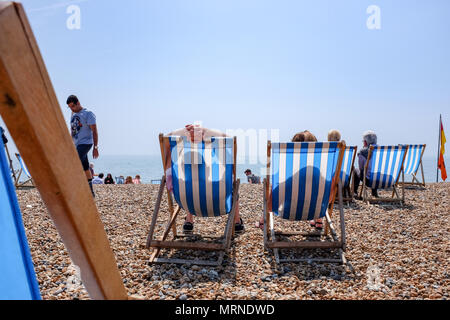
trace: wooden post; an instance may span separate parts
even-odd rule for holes
[[[35,183],[74,264],[79,266],[83,283],[92,299],[127,299],[127,293],[119,273],[113,253],[109,245],[108,239],[91,193],[77,153],[69,133],[54,91],[22,5],[14,2],[0,2],[0,113],[21,155],[25,161]]]

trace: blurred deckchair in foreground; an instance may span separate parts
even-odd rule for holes
[[[15,183],[16,188],[25,187],[34,187],[33,181],[31,176],[20,154],[16,153],[16,158],[17,158],[20,165],[20,169],[17,174],[16,178]],[[26,180],[20,182],[20,178],[22,174],[22,173],[26,176]]]
[[[8,162],[5,154],[3,142],[0,139],[0,260],[0,300],[19,300],[40,299],[40,293],[31,257],[19,207],[15,191],[10,174]]]
[[[234,225],[240,180],[236,178],[236,138],[218,137],[205,138],[201,143],[191,143],[186,137],[174,136],[165,137],[160,133],[160,140],[163,163],[165,173],[168,168],[165,167],[167,157],[170,157],[170,168],[172,175],[173,193],[166,188],[167,182],[166,174],[162,178],[147,240],[147,248],[156,248],[150,259],[150,263],[176,263],[183,264],[188,263],[202,265],[221,265],[225,253],[230,247],[231,239],[234,234]],[[176,226],[176,219],[181,209],[200,218],[212,218],[224,215],[228,215],[224,233],[222,238],[214,238],[220,243],[176,241],[181,235],[177,235]],[[158,258],[161,248],[219,252],[218,259],[214,261],[197,259],[168,259]],[[170,214],[167,225],[160,240],[154,240],[153,236],[160,208],[161,200],[165,188],[168,192],[168,202]],[[171,229],[174,237],[174,241],[165,241]],[[173,209],[172,194],[179,206]],[[166,154],[165,146],[169,146],[170,154]]]
[[[83,284],[92,299],[128,299],[127,293],[122,280],[102,222],[90,190],[77,153],[71,138],[51,82],[23,7],[20,3],[0,1],[0,113],[16,146],[28,169],[74,265],[79,266]],[[21,266],[27,259],[16,255],[23,254],[25,237],[15,234],[16,238],[2,239],[0,258],[0,270],[8,270],[11,262],[2,258],[10,254],[13,258],[19,259],[17,272],[32,274]],[[0,213],[5,220],[0,223],[1,227],[0,237],[6,236],[7,231],[18,230],[17,209],[11,209],[14,203],[10,184],[8,198],[2,199],[1,204],[6,206]],[[10,288],[10,280],[21,285],[18,275],[11,275],[7,278],[0,272],[0,288]],[[29,285],[29,297],[37,298],[37,292],[33,285]],[[12,247],[7,242],[16,241],[15,249],[18,253],[8,252]],[[11,212],[14,212],[15,229],[11,229]],[[13,291],[9,291],[4,298],[9,299]],[[5,182],[5,169],[3,168],[3,176],[0,180]],[[8,171],[6,176],[10,179]]]
[[[345,147],[345,142],[306,142],[272,143],[269,140],[267,149],[268,161],[267,167],[268,171],[264,183],[264,241],[265,247],[274,251],[276,262],[317,261],[346,263],[344,252],[346,248],[344,215],[343,208],[342,183],[339,178]],[[327,227],[331,229],[333,241],[308,241],[278,241],[277,236],[314,236],[321,237],[322,234],[303,233],[298,231],[288,232],[276,232],[274,226],[275,222],[273,213],[283,219],[294,221],[306,221],[326,217]],[[340,259],[326,258],[280,259],[279,249],[338,249]],[[336,194],[335,190],[337,190],[339,201],[338,205],[340,214],[340,238],[339,240],[331,220],[331,215]]]

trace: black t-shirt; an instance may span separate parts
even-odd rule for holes
[[[108,178],[108,177],[104,179],[104,184],[114,184],[114,180],[112,178]]]

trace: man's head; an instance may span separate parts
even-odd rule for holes
[[[377,136],[375,133],[375,132],[369,130],[363,133],[363,142],[365,147],[372,145],[378,144],[377,143]]]
[[[105,174],[101,173],[97,176],[101,179],[103,179],[104,175]]]
[[[248,169],[244,172],[246,175],[247,176],[252,174],[252,173],[250,169]]]
[[[75,95],[70,95],[67,99],[66,104],[67,102],[68,107],[72,110],[72,112],[76,113],[82,110],[82,108],[78,99]]]

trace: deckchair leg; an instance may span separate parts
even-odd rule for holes
[[[266,185],[267,181],[265,177],[264,181],[263,186],[264,184],[263,193],[263,217],[264,225],[263,223],[264,230],[263,228],[264,245],[265,249],[269,250],[268,249],[267,245],[268,241],[268,225],[267,227],[268,221],[267,206],[266,187]]]
[[[404,169],[402,169],[402,197],[401,202],[402,208],[405,200],[405,194],[404,179]]]
[[[271,242],[274,243],[276,242],[276,237],[274,229],[274,219],[273,212],[270,212],[269,220],[271,237]],[[277,266],[280,263],[279,250],[278,248],[273,248],[274,253]]]
[[[422,182],[423,187],[425,187],[425,182],[424,173],[422,161],[421,162],[420,164],[421,168]]]
[[[173,226],[179,213],[181,208],[178,205],[174,213],[171,217],[161,238],[160,241],[165,241],[165,240],[170,232],[171,227]],[[149,262],[152,263],[157,256],[159,255],[160,249],[161,248],[156,248],[155,252],[152,255]]]
[[[237,202],[239,198],[239,193],[240,179],[236,179],[238,180],[236,181],[233,189],[232,206],[231,212],[228,218],[228,219],[224,234],[225,244],[226,251],[230,248],[231,243],[231,239],[233,235],[232,232],[234,229],[234,224],[237,208]]]
[[[340,190],[339,192],[339,205],[340,219],[341,237],[341,241],[343,248],[344,252],[346,248],[346,243],[345,224],[345,219],[344,215],[343,206],[342,192]],[[338,183],[341,184],[341,182]]]
[[[153,214],[151,224],[148,235],[147,239],[146,248],[149,248],[152,240],[157,218],[159,211],[163,193],[164,192],[165,182],[165,176],[163,176],[161,182],[154,211]]]

